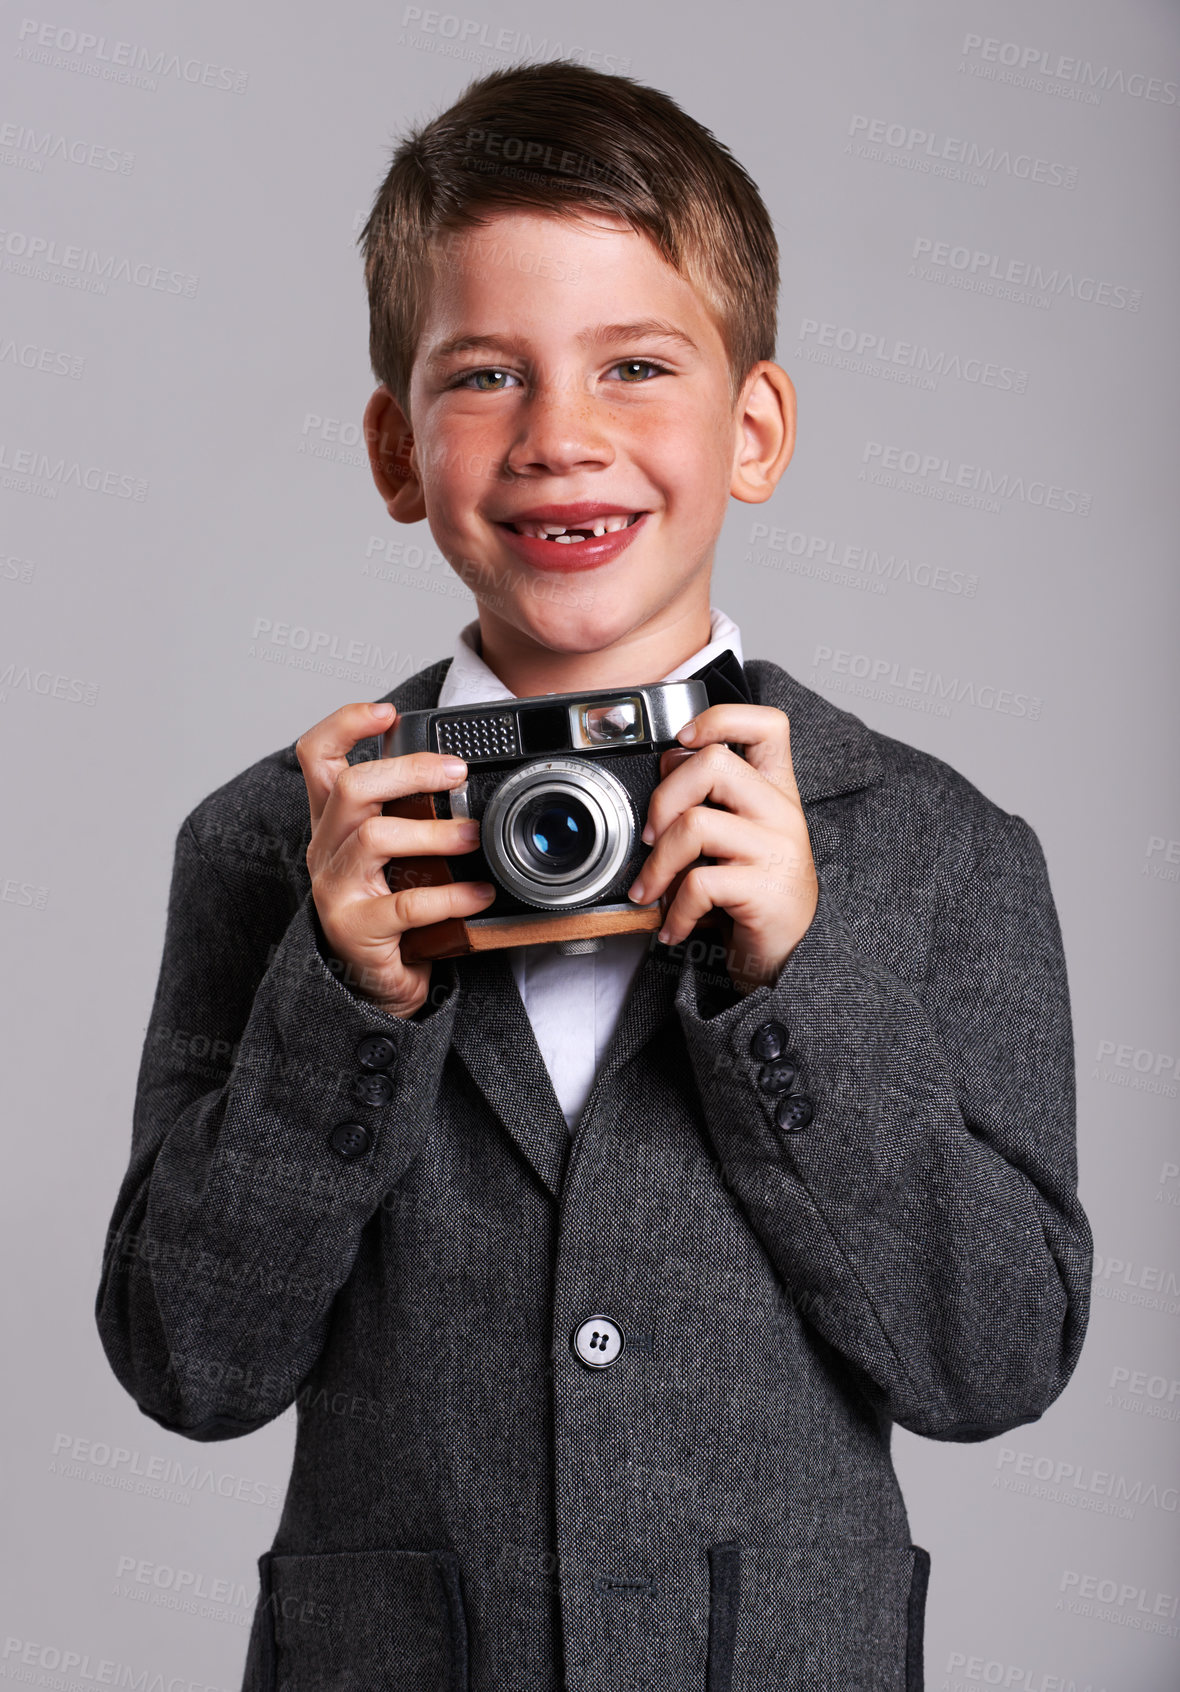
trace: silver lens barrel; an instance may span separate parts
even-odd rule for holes
[[[633,850],[636,825],[635,810],[625,787],[598,760],[557,758],[529,763],[511,772],[496,789],[483,811],[480,845],[495,876],[518,898],[541,909],[555,909],[596,899],[614,881]],[[557,849],[550,855],[537,849],[535,821],[542,812],[569,819],[568,837],[576,842],[565,863]]]

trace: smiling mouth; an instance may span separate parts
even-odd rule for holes
[[[518,533],[533,538],[548,540],[560,544],[572,544],[591,538],[597,538],[632,526],[645,513],[637,512],[630,515],[613,515],[596,518],[590,523],[569,526],[552,523],[526,522],[509,522],[502,525]]]

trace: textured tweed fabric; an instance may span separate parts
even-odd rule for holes
[[[110,1366],[147,1416],[194,1441],[237,1438],[297,1405],[294,1465],[277,1535],[259,1554],[260,1586],[242,1692],[917,1692],[930,1556],[913,1542],[889,1450],[893,1422],[935,1440],[980,1441],[1039,1418],[1071,1378],[1088,1324],[1091,1233],[1077,1196],[1072,1032],[1061,936],[1037,835],[941,760],[879,734],[763,659],[745,665],[754,701],[785,709],[822,892],[813,922],[775,981],[742,998],[731,986],[709,930],[679,948],[651,943],[574,1133],[570,1135],[503,953],[436,963],[430,999],[413,1020],[394,1019],[363,1002],[330,956],[309,895],[307,798],[292,744],[263,759],[200,802],[179,829],[161,969],[139,1075],[130,1161],[114,1207],[95,1313]],[[766,1054],[785,1040],[812,1117],[796,1132],[775,1126],[783,1094],[766,1091]],[[608,1367],[588,1368],[570,1339],[590,1317],[607,1317],[623,1346]],[[388,694],[403,710],[433,705],[449,660],[441,660]]]

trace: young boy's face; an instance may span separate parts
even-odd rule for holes
[[[775,366],[758,366],[733,405],[730,368],[719,330],[695,288],[665,263],[649,240],[618,221],[507,211],[437,244],[436,274],[412,369],[409,399],[417,490],[393,513],[413,520],[425,513],[440,549],[478,598],[482,625],[562,653],[588,653],[644,638],[648,630],[683,630],[689,653],[708,638],[709,574],[728,498],[768,498],[793,444],[793,390],[789,395],[791,441],[766,475],[789,379]],[[586,539],[553,540],[520,531],[543,523],[611,527]]]

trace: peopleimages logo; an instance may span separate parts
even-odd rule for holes
[[[142,503],[146,500],[149,486],[147,479],[93,465],[83,465],[81,461],[53,458],[49,454],[29,449],[12,447],[0,441],[0,486],[14,490],[38,493],[42,497],[56,497],[59,488],[70,487]]]
[[[3,1679],[33,1683],[33,1676],[19,1673],[21,1666],[54,1672],[60,1677],[51,1681],[39,1674],[36,1685],[78,1687],[83,1681],[104,1686],[134,1687],[141,1692],[220,1692],[214,1685],[182,1676],[148,1669],[115,1659],[100,1658],[89,1652],[8,1634],[3,1645]]]
[[[956,174],[938,167],[952,165],[976,171],[1006,175],[1040,184],[1074,189],[1079,167],[991,145],[985,147],[974,141],[954,136],[941,136],[931,129],[861,114],[851,114],[846,151],[851,151],[855,138],[905,156],[913,168],[934,174]]]
[[[1150,1618],[1176,1618],[1180,1611],[1180,1597],[1173,1593],[1157,1591],[1113,1578],[1065,1568],[1060,1577],[1059,1590],[1064,1594],[1110,1607],[1116,1611],[1130,1612],[1125,1619],[1152,1631],[1147,1625]],[[1067,1602],[1067,1608],[1085,1614],[1102,1614],[1075,1602]],[[1155,1629],[1173,1637],[1176,1629]],[[1057,1607],[1062,1609],[1062,1600],[1058,1599]]]
[[[812,663],[812,686],[832,691],[845,692],[947,717],[955,704],[962,703],[1001,714],[1039,720],[1042,709],[1042,698],[955,675],[950,676],[915,665],[905,666],[900,660],[818,644],[814,649]]]
[[[941,1692],[973,1692],[978,1684],[991,1688],[1003,1688],[1010,1692],[1108,1692],[1105,1687],[1090,1680],[1077,1680],[1067,1673],[1052,1673],[997,1659],[988,1659],[953,1649],[948,1656],[941,1685]],[[947,1678],[957,1672],[964,1674],[962,1679]]]
[[[111,281],[125,281],[135,286],[191,298],[196,295],[199,279],[195,274],[179,272],[128,257],[72,244],[59,245],[55,238],[16,230],[0,229],[0,255],[5,269],[14,274],[28,274],[51,280],[56,272],[69,280],[84,283],[89,291],[105,293]]]
[[[838,581],[847,579],[845,573],[860,572],[852,578],[858,584],[881,594],[894,581],[966,597],[975,597],[979,576],[892,552],[885,553],[876,547],[838,541],[832,538],[755,521],[750,528],[749,543],[769,550],[759,553],[747,552],[744,561],[766,568],[788,568],[792,573]]]
[[[1006,298],[1006,288],[1034,296],[1034,300],[1018,298],[1019,303],[1033,303],[1038,295],[1047,306],[1063,294],[1080,301],[1116,310],[1139,311],[1143,290],[1054,266],[1048,269],[1041,262],[1018,258],[1006,258],[996,253],[938,240],[931,236],[917,235],[912,245],[910,275],[960,286]]]
[[[117,1559],[116,1572],[117,1596],[142,1596],[132,1590],[132,1585],[172,1595],[178,1602],[166,1606],[186,1609],[196,1614],[195,1600],[204,1600],[210,1604],[242,1609],[253,1609],[254,1593],[250,1587],[229,1577],[209,1577],[204,1572],[152,1561],[129,1554],[122,1554]]]
[[[1161,1485],[1154,1479],[1130,1478],[1124,1474],[1090,1468],[1082,1463],[1001,1445],[996,1461],[997,1474],[993,1481],[993,1487],[1011,1479],[1025,1479],[1042,1483],[1042,1487],[1003,1486],[1003,1490],[1021,1492],[1055,1501],[1070,1501],[1069,1494],[1103,1499],[1123,1508],[1118,1513],[1132,1518],[1137,1506],[1144,1505],[1173,1515],[1180,1507],[1180,1493],[1175,1485]]]
[[[925,497],[997,511],[1001,509],[1000,501],[1011,501],[1087,517],[1091,510],[1091,496],[1070,488],[966,463],[955,464],[946,456],[869,440],[865,443],[859,480],[921,494]]]
[[[1041,76],[1053,82],[1070,85],[1073,96],[1097,104],[1103,91],[1110,91],[1167,105],[1177,105],[1180,91],[1176,82],[1107,65],[1096,66],[1091,61],[1039,47],[967,33],[961,51],[964,61],[975,61],[976,67],[995,66],[1020,75],[1010,78],[1033,86]]]
[[[1177,1096],[1173,1081],[1180,1078],[1180,1057],[1146,1048],[1135,1048],[1129,1043],[1119,1043],[1105,1038],[1098,1041],[1097,1062],[1100,1067],[1111,1059],[1122,1073],[1117,1075],[1108,1069],[1097,1067],[1091,1071],[1091,1079],[1106,1081],[1136,1090],[1141,1090],[1172,1097]]]
[[[85,356],[71,354],[52,348],[43,348],[33,343],[20,343],[11,337],[0,340],[0,364],[8,363],[41,373],[62,376],[77,380],[83,376],[85,365]]]
[[[128,82],[154,91],[158,78],[171,78],[194,85],[244,94],[250,73],[166,50],[152,50],[143,45],[24,17],[18,28],[17,59],[45,64],[108,80]]]
[[[933,389],[943,376],[975,385],[1023,394],[1027,387],[1028,371],[971,356],[967,357],[868,330],[804,317],[799,330],[799,351],[808,357],[818,349],[847,356],[821,360],[842,367],[875,374],[877,367],[916,373]]]
[[[398,39],[397,45],[438,52],[465,59],[485,58],[494,61],[494,55],[506,55],[513,58],[542,59],[567,58],[589,67],[619,74],[627,72],[631,64],[630,58],[591,49],[504,26],[490,25],[487,21],[408,4],[403,11],[401,21],[404,33]]]
[[[46,160],[55,160],[107,172],[117,172],[128,176],[134,169],[135,155],[131,152],[51,131],[41,132],[14,122],[5,122],[0,125],[0,163],[8,164],[17,163],[21,168],[42,171]]]

